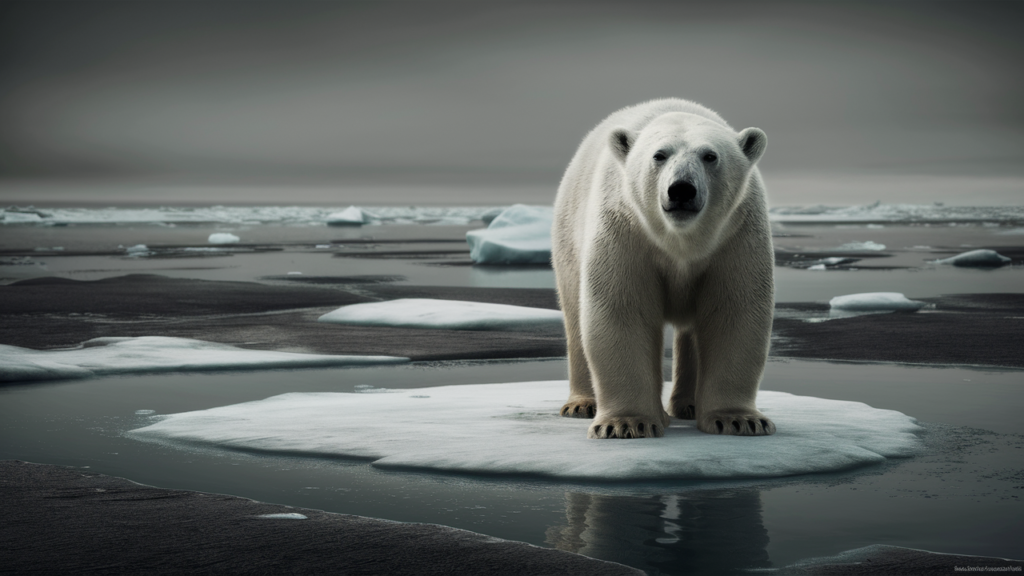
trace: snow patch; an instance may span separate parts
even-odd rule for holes
[[[319,322],[374,326],[468,330],[517,330],[545,326],[562,326],[563,319],[561,311],[519,306],[485,303],[431,299],[399,299],[390,301],[356,304],[341,307],[320,317]]]
[[[208,243],[213,244],[223,244],[236,243],[240,241],[239,237],[233,234],[229,233],[212,233],[208,239]]]
[[[927,305],[925,302],[909,300],[902,293],[888,292],[877,292],[873,293],[862,293],[839,296],[830,299],[830,307],[835,310],[854,311],[877,311],[918,310]]]
[[[149,336],[132,338],[105,337],[88,340],[76,349],[42,351],[0,344],[0,382],[13,381],[66,379],[116,374],[181,371],[288,368],[400,363],[409,362],[408,358],[384,356],[352,356],[305,354],[243,349],[224,344],[181,338]]]
[[[913,455],[920,448],[915,420],[899,412],[874,408],[862,403],[822,399],[761,390],[756,404],[778,427],[776,435],[765,437],[716,436],[699,432],[690,421],[674,420],[662,439],[588,440],[589,420],[560,417],[558,411],[568,395],[567,381],[498,384],[443,386],[389,394],[289,393],[262,400],[199,411],[171,415],[159,422],[127,433],[140,440],[170,441],[305,457],[372,459],[375,467],[490,474],[525,474],[567,479],[618,480],[759,478],[834,471]],[[666,385],[664,400],[668,400],[672,388]]]
[[[1011,258],[1002,255],[992,250],[980,249],[962,253],[958,255],[948,258],[937,260],[934,263],[941,264],[948,264],[960,267],[998,267],[1011,263]]]
[[[553,221],[553,211],[552,207],[530,206],[518,204],[504,210],[484,229],[467,232],[466,236],[470,249],[470,256],[475,263],[484,264],[550,264],[551,252],[551,229]]]

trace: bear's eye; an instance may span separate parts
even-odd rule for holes
[[[703,157],[703,161],[710,163],[715,161],[719,158],[718,157],[715,153],[711,152],[707,152]]]
[[[662,152],[658,152],[654,154],[653,159],[658,162],[662,162],[662,161],[666,160],[667,156]]]

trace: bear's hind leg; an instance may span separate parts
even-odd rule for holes
[[[569,370],[570,395],[566,403],[561,407],[560,414],[565,417],[584,418],[592,418],[596,415],[597,406],[591,376],[590,368],[584,352],[580,327],[578,302],[567,302],[568,298],[563,298]]]
[[[673,417],[686,420],[693,420],[696,416],[696,393],[698,373],[698,355],[696,349],[696,343],[692,332],[687,328],[680,326],[676,326],[675,331],[673,357],[673,391],[669,400],[668,413]]]

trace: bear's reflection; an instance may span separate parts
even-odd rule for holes
[[[643,497],[599,495],[573,492],[566,493],[567,525],[550,527],[545,534],[547,543],[558,549],[579,553],[591,557],[643,568],[650,573],[677,574],[731,573],[771,566],[766,548],[769,538],[762,521],[760,495],[757,490],[716,490],[690,492],[677,495]]]

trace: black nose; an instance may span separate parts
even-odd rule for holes
[[[698,196],[696,187],[692,183],[682,180],[672,183],[668,190],[668,200],[667,205],[663,206],[664,210],[670,212],[683,211],[698,212],[702,207],[697,197]]]

